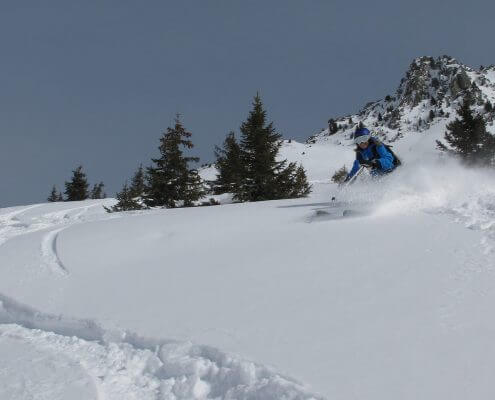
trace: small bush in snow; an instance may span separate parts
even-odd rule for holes
[[[339,184],[344,182],[349,172],[347,169],[345,165],[339,169],[333,174],[332,179],[331,177],[332,182],[337,183]]]

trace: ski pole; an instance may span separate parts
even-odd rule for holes
[[[365,167],[363,166],[361,166],[351,179],[341,185],[340,188],[347,187],[353,183],[354,183],[358,176],[364,171]],[[331,200],[333,201],[337,200],[335,196],[332,196]]]
[[[361,166],[358,171],[354,174],[354,176],[350,179],[345,184],[346,187],[350,185],[355,182],[355,181],[360,174],[364,171],[365,167],[363,166]]]

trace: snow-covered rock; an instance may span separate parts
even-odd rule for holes
[[[475,108],[483,114],[488,123],[488,128],[493,131],[494,110],[487,111],[483,108],[486,102],[495,103],[495,66],[491,66],[477,70],[463,64],[448,56],[442,56],[437,58],[427,57],[419,57],[412,62],[394,95],[389,95],[380,100],[370,102],[363,107],[359,113],[342,117],[332,117],[338,129],[335,133],[328,128],[310,137],[308,143],[331,140],[332,143],[348,143],[357,125],[361,123],[373,131],[376,136],[387,142],[395,142],[408,135],[422,133],[427,134],[431,127],[443,121],[447,121],[456,115],[456,110],[464,99],[469,95],[475,102]]]

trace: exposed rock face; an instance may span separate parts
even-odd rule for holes
[[[423,99],[428,99],[430,95],[429,88],[431,85],[431,79],[430,68],[428,64],[419,60],[412,63],[409,70],[407,71],[406,76],[401,82],[401,84],[397,91],[398,96],[401,98],[401,104],[411,103],[414,106],[418,105]]]
[[[457,108],[464,99],[469,97],[480,108],[480,112],[485,112],[487,123],[495,120],[495,110],[484,110],[485,102],[495,103],[495,67],[491,66],[478,71],[463,64],[451,57],[445,55],[436,58],[430,57],[418,57],[410,65],[405,75],[401,80],[394,96],[388,95],[382,100],[367,103],[358,114],[345,116],[338,118],[332,118],[333,124],[332,133],[336,140],[343,140],[351,136],[356,126],[361,123],[372,130],[379,137],[386,140],[393,141],[401,137],[404,131],[423,131],[440,119],[444,119],[454,115]],[[329,130],[325,130],[311,137],[311,140],[329,135]]]
[[[471,87],[471,81],[465,71],[466,70],[462,70],[462,71],[458,73],[452,81],[451,80],[450,88],[452,95],[452,96],[456,97],[462,91],[467,89]]]

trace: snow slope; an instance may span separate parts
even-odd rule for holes
[[[394,98],[372,103],[359,114],[336,120],[342,125],[334,136],[325,130],[305,143],[284,141],[280,157],[304,164],[314,192],[306,199],[108,214],[102,208],[114,200],[45,204],[0,209],[0,379],[0,399],[336,399],[439,399],[494,398],[495,386],[492,378],[495,362],[493,305],[495,301],[495,178],[492,171],[468,170],[439,155],[435,149],[466,90],[477,96],[479,110],[486,99],[494,99],[493,67],[477,72],[448,57],[416,59]],[[340,189],[328,179],[344,163],[349,169],[354,157],[350,133],[357,122],[365,122],[379,137],[392,142],[404,165],[378,184],[364,177],[356,186]],[[204,179],[214,178],[214,168],[203,169]],[[430,89],[434,77],[441,81],[437,92]],[[434,120],[424,122],[431,109],[435,112]],[[344,210],[354,211],[352,218],[343,218]],[[230,203],[229,195],[220,197],[221,203]]]
[[[34,392],[49,399],[151,399],[360,398],[377,399],[490,398],[495,392],[491,377],[495,361],[491,335],[495,327],[490,308],[495,298],[494,253],[495,179],[481,171],[466,170],[454,164],[424,160],[418,168],[403,167],[380,186],[365,183],[350,190],[340,191],[326,180],[314,181],[314,195],[306,199],[117,214],[104,214],[100,201],[20,207],[0,210],[0,347],[7,356],[1,361],[2,399],[28,399]],[[369,214],[356,218],[341,218],[342,209],[362,209],[365,199]],[[324,219],[317,218],[315,210],[322,208],[331,214]],[[332,194],[338,194],[335,204],[327,202]],[[421,146],[423,140],[411,141],[411,146]]]
[[[0,399],[193,399],[216,398],[235,399],[268,398],[315,398],[299,383],[268,368],[204,345],[197,345],[184,340],[161,340],[147,339],[120,328],[106,328],[92,319],[80,319],[41,312],[0,294],[0,348],[3,356],[0,362]],[[80,224],[91,224],[101,220],[109,222],[117,216],[105,214],[101,205],[113,203],[113,200],[52,204],[4,209],[0,212],[0,237],[3,243],[1,260],[2,290],[33,304],[41,304],[47,309],[63,309],[62,305],[71,297],[66,293],[72,283],[84,291],[81,304],[87,304],[86,296],[94,296],[95,281],[87,287],[82,280],[77,283],[74,279],[78,274],[60,253],[60,235]],[[141,295],[132,289],[127,295],[132,294],[136,303]],[[104,302],[111,297],[106,293],[97,301]],[[84,251],[78,255],[81,260],[87,259]]]

